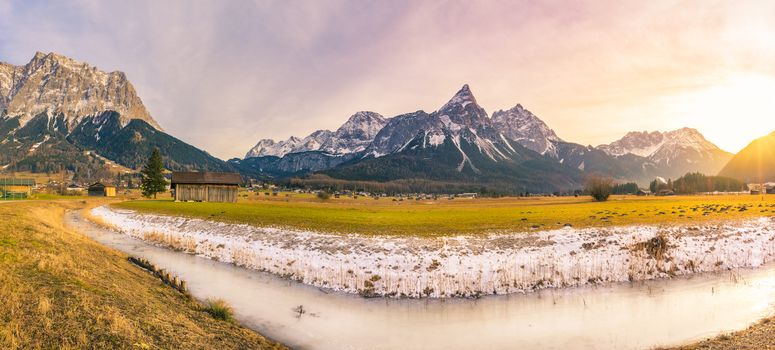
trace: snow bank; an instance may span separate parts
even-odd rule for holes
[[[775,258],[775,217],[766,217],[714,225],[666,227],[646,226],[577,229],[569,228],[541,232],[492,234],[487,236],[461,236],[441,238],[397,237],[369,237],[357,235],[338,235],[279,228],[266,228],[185,218],[143,214],[104,207],[92,209],[92,214],[126,234],[151,242],[213,259],[275,274],[308,284],[335,290],[372,296],[445,297],[463,297],[533,291],[541,288],[578,286],[595,283],[633,281],[739,268],[757,267]],[[663,242],[668,242],[665,250],[658,249]]]

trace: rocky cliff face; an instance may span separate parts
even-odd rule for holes
[[[131,119],[141,119],[161,131],[159,124],[152,118],[123,72],[116,71],[108,73],[82,62],[77,61],[55,53],[44,54],[39,52],[23,67],[0,62],[0,110],[5,110],[5,116],[9,118],[18,117],[21,126],[39,114],[64,117],[68,128],[72,128],[85,118],[93,117],[107,111],[114,111],[119,113],[122,124],[127,125]]]
[[[37,53],[30,62],[22,67],[0,62],[0,169],[40,172],[57,172],[65,169],[80,174],[104,174],[106,168],[116,169],[113,163],[136,169],[144,163],[154,147],[160,149],[166,167],[173,170],[209,170],[228,171],[233,169],[230,165],[163,132],[148,112],[123,72],[107,73],[89,65],[54,53],[45,54]]]

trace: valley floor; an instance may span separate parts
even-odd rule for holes
[[[612,196],[608,202],[593,202],[590,197],[521,197],[465,199],[459,198],[452,200],[442,197],[436,199],[382,198],[376,200],[366,197],[342,197],[322,201],[309,194],[281,193],[276,196],[242,192],[237,203],[190,203],[167,200],[119,202],[116,207],[145,213],[178,216],[265,227],[279,227],[330,233],[355,233],[366,236],[399,236],[438,237],[460,235],[482,235],[501,232],[526,232],[552,230],[570,225],[575,228],[596,227],[612,227],[626,225],[692,225],[765,216],[775,216],[775,195],[758,196],[746,195],[673,196],[663,197]]]
[[[128,262],[125,255],[100,245],[79,233],[66,228],[62,223],[65,210],[75,210],[87,206],[86,201],[69,200],[65,201],[32,201],[3,203],[0,207],[0,321],[0,348],[9,349],[48,348],[141,349],[175,348],[198,349],[245,349],[279,349],[284,347],[234,323],[216,320],[204,311],[199,303],[182,295],[145,271]]]
[[[637,225],[577,228],[569,227],[531,232],[503,232],[471,235],[381,236],[352,234],[342,235],[290,228],[264,227],[207,220],[99,207],[92,211],[93,216],[107,225],[132,236],[160,245],[290,278],[310,285],[369,296],[424,297],[472,297],[489,294],[503,294],[532,291],[544,288],[572,287],[598,283],[635,281],[759,266],[775,258],[775,217],[761,215],[717,221],[702,221],[692,224]],[[171,203],[193,206],[204,203]]]

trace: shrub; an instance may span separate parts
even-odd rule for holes
[[[609,178],[605,178],[598,176],[592,176],[587,179],[585,186],[585,191],[590,195],[597,201],[606,201],[612,193],[613,189],[613,180]]]
[[[229,322],[233,321],[233,310],[224,300],[220,299],[206,299],[204,307],[204,311],[211,315],[213,318]]]
[[[319,199],[324,201],[329,199],[331,195],[330,194],[329,192],[325,191],[319,191],[317,194],[317,196]]]

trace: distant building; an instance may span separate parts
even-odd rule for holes
[[[763,193],[770,194],[775,194],[775,183],[771,182],[766,183],[758,183],[746,184],[749,190],[752,195],[765,194]]]
[[[0,179],[0,189],[6,197],[28,197],[32,195],[32,191],[35,186],[35,180],[33,179],[9,178]]]
[[[663,190],[658,191],[657,195],[660,196],[671,196],[675,195],[674,191],[666,189],[661,189]]]
[[[457,195],[454,197],[461,198],[477,198],[478,196],[478,194],[476,193],[462,193]]]
[[[85,189],[83,187],[76,184],[69,184],[65,189],[66,192],[72,194],[79,194],[83,193]]]
[[[104,184],[99,182],[93,184],[88,187],[88,195],[91,196],[112,197],[116,197],[116,187],[114,186]]]
[[[651,191],[647,189],[640,188],[636,193],[637,196],[647,196],[651,195]]]
[[[171,184],[175,201],[227,202],[236,202],[239,185],[242,181],[240,174],[236,173],[200,172],[173,172]]]

